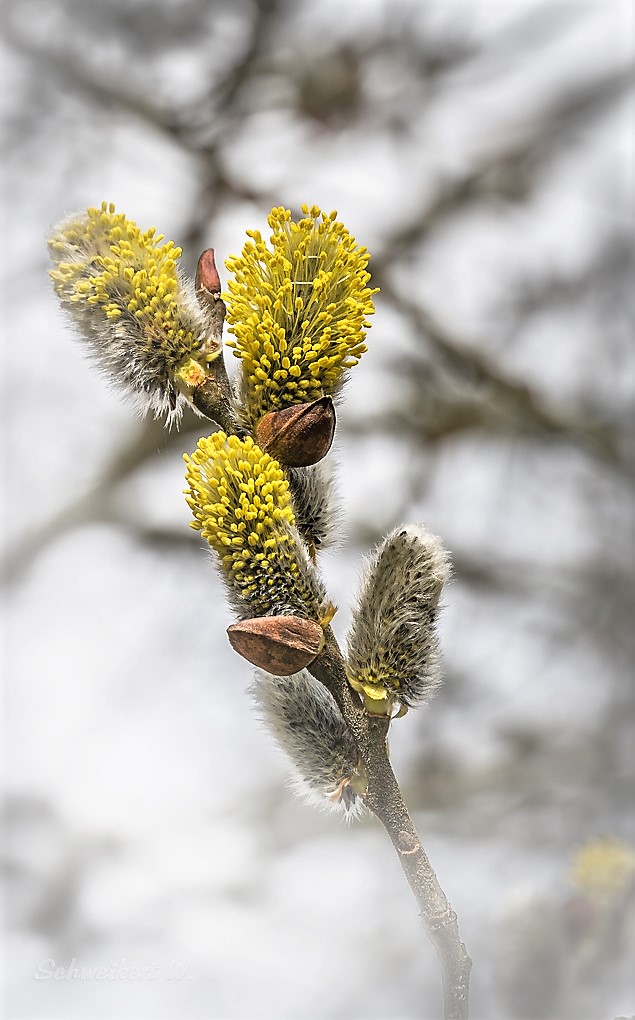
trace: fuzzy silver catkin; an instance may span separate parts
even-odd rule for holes
[[[355,817],[362,810],[362,802],[358,792],[363,784],[355,744],[330,693],[305,670],[287,677],[277,677],[257,670],[251,692],[261,717],[272,734],[277,745],[289,758],[294,768],[294,789],[309,802],[328,810],[335,810],[349,818]]]
[[[441,592],[451,573],[449,557],[440,539],[422,525],[407,525],[396,529],[386,537],[368,563],[361,584],[348,641],[347,671],[352,685],[372,700],[393,700],[409,707],[421,702],[431,694],[440,682],[440,661],[435,623]]]
[[[307,542],[312,543],[317,550],[331,547],[337,543],[337,527],[340,516],[340,508],[336,499],[334,475],[332,464],[327,458],[309,467],[287,469],[287,474],[297,526]]]

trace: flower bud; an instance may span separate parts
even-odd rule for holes
[[[327,395],[309,403],[300,404],[267,413],[260,421],[256,429],[256,440],[259,446],[282,464],[291,467],[304,467],[312,465],[323,459],[330,449],[334,436],[336,420],[335,411],[332,399]]]
[[[358,597],[348,641],[347,674],[351,686],[362,695],[368,712],[391,715],[395,704],[411,708],[427,699],[440,683],[440,658],[436,625],[440,596],[451,571],[448,555],[440,539],[421,525],[409,525],[396,529],[384,539],[367,566]]]
[[[245,620],[227,627],[228,638],[234,650],[253,664],[275,676],[288,676],[298,672],[311,663],[320,651],[324,643],[323,629],[319,624],[311,620],[293,616],[273,616]]]
[[[195,279],[195,288],[197,295],[202,291],[215,297],[220,297],[221,287],[219,274],[215,262],[214,248],[209,248],[202,253],[198,261]]]

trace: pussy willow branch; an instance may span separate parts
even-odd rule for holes
[[[409,814],[390,763],[386,739],[389,725],[388,717],[368,715],[348,683],[342,653],[330,628],[324,650],[307,668],[332,694],[355,741],[367,774],[368,788],[364,801],[384,827],[392,842],[404,873],[417,902],[426,931],[438,955],[443,972],[444,1020],[467,1020],[469,1011],[468,997],[471,960],[460,938],[457,917],[441,887],[421,843],[419,836]]]
[[[369,715],[348,683],[342,653],[330,627],[326,630],[326,643],[324,649],[308,668],[314,677],[326,687],[334,698],[355,742],[367,775],[368,787],[364,802],[383,825],[392,842],[407,880],[418,904],[426,931],[439,957],[443,974],[444,1020],[468,1020],[468,995],[471,961],[460,938],[456,915],[442,889],[425,852],[404,801],[389,760],[387,736],[390,721],[387,717]],[[194,401],[199,410],[217,422],[227,432],[241,432],[231,401],[231,392],[221,351],[220,355],[212,364],[211,378],[194,393]],[[197,277],[197,294],[200,302],[213,313],[215,337],[220,344],[225,310],[220,293],[201,286]]]

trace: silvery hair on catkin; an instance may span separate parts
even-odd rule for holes
[[[298,793],[311,803],[325,809],[343,812],[347,820],[361,813],[362,801],[349,785],[349,780],[358,775],[358,756],[355,744],[333,698],[323,685],[313,678],[306,670],[290,676],[276,676],[257,670],[251,692],[262,719],[273,736],[277,745],[287,756],[294,768],[293,786]]]
[[[348,641],[347,667],[350,678],[366,684],[371,690],[373,684],[382,685],[402,704],[409,707],[425,700],[440,683],[440,661],[435,623],[442,589],[452,573],[449,556],[440,539],[422,525],[406,525],[396,529],[386,537],[368,561],[361,582]]]

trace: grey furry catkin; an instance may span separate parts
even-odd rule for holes
[[[388,700],[410,707],[426,699],[440,682],[440,662],[435,624],[441,592],[451,573],[449,557],[440,539],[422,525],[407,525],[396,529],[386,537],[368,563],[361,584],[348,641],[347,672],[352,686],[367,697],[369,703]]]
[[[334,475],[332,465],[328,460],[323,460],[311,466],[300,468],[288,468],[287,473],[297,526],[307,542],[311,543],[316,549],[328,548],[336,544],[340,510],[336,497]]]
[[[305,670],[287,677],[279,677],[257,670],[251,692],[261,716],[281,750],[285,752],[294,768],[294,787],[298,793],[317,806],[342,812],[349,818],[358,814],[362,806],[359,794],[365,790],[365,781],[354,742],[346,725],[329,692]]]

